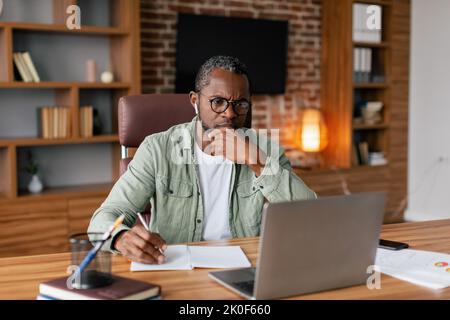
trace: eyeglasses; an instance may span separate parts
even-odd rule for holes
[[[221,113],[225,112],[228,108],[231,103],[233,110],[237,115],[245,115],[251,107],[251,103],[245,99],[235,100],[228,100],[222,97],[216,97],[207,100],[210,102],[211,109],[215,112],[220,114]],[[197,93],[201,95],[200,91]]]

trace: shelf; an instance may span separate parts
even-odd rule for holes
[[[0,88],[11,89],[18,88],[18,89],[22,88],[41,89],[69,89],[73,88],[84,89],[129,89],[131,84],[127,83],[116,82],[110,83],[106,83],[72,82],[23,82],[15,81],[13,82],[0,82]]]
[[[94,136],[90,138],[85,138],[77,137],[79,138],[56,139],[30,138],[22,138],[0,139],[0,146],[14,146],[19,147],[36,146],[51,145],[74,144],[84,144],[107,143],[114,143],[119,142],[119,137],[116,135],[110,134],[112,135],[104,135]]]
[[[384,0],[353,0],[353,3],[360,3],[369,4],[378,5],[387,6],[391,6],[391,2]]]
[[[105,183],[103,184],[95,184],[75,186],[59,187],[45,188],[41,193],[37,194],[32,194],[27,191],[19,191],[18,198],[21,199],[40,200],[48,198],[61,197],[61,196],[68,197],[92,196],[96,194],[103,195],[109,193],[114,183]]]
[[[388,129],[388,124],[382,123],[378,124],[369,125],[365,124],[354,124],[353,126],[353,130],[379,130]]]
[[[355,165],[351,167],[352,169],[367,170],[375,170],[379,169],[379,170],[383,169],[388,168],[389,164],[388,162],[387,164],[381,165]]]
[[[352,166],[349,168],[345,167],[345,168],[320,167],[317,168],[307,169],[296,166],[292,166],[295,173],[303,177],[306,177],[314,175],[332,175],[347,174],[356,170],[365,171],[370,170],[374,171],[379,170],[383,170],[389,167],[387,164],[385,165],[374,166],[368,165],[362,165]]]
[[[106,35],[118,36],[123,35],[127,35],[129,31],[114,27],[83,26],[79,29],[70,30],[63,24],[55,24],[33,23],[6,22],[0,22],[0,28],[10,28],[13,30],[21,30],[30,31],[62,33],[71,34]]]
[[[355,89],[385,89],[389,86],[385,83],[354,83],[353,85]]]
[[[353,44],[354,47],[361,47],[378,48],[387,48],[389,47],[389,43],[384,41],[379,43],[367,42],[358,41],[354,41]]]

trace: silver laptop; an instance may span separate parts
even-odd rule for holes
[[[266,204],[263,210],[261,237],[257,267],[224,271],[210,272],[209,276],[224,286],[248,299],[269,299],[285,297],[362,284],[366,282],[369,276],[366,269],[374,264],[380,231],[384,215],[385,197],[384,193],[364,193],[354,195],[326,197],[313,200]]]

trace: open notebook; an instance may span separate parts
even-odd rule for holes
[[[190,270],[196,267],[201,268],[238,268],[251,267],[251,264],[242,250],[239,246],[198,246],[176,245],[169,245],[165,252],[166,260],[163,264],[157,265],[152,265],[134,262],[131,263],[130,271],[135,271],[173,270]]]

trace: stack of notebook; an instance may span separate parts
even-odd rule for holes
[[[113,275],[113,283],[110,285],[93,289],[68,289],[66,281],[67,281],[67,277],[52,280],[44,283],[41,283],[39,287],[39,295],[37,296],[37,300],[158,300],[160,297],[160,286],[140,281]]]

